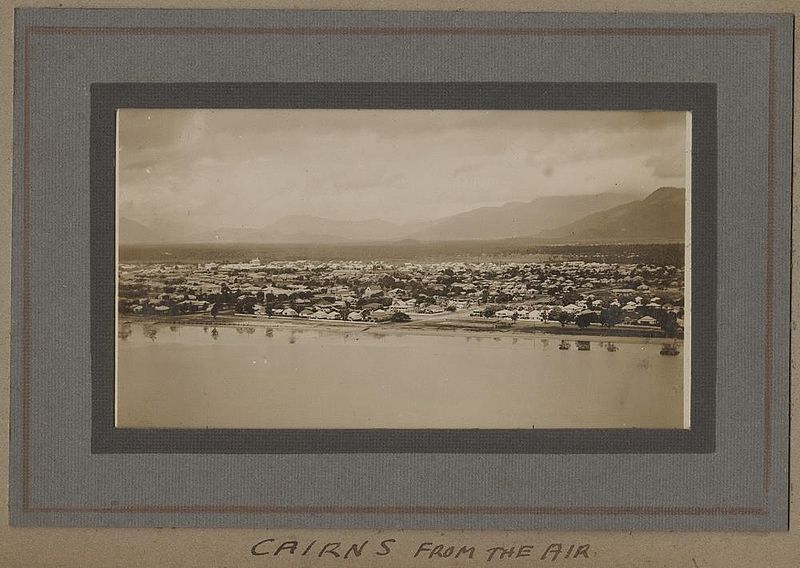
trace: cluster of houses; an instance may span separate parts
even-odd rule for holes
[[[263,307],[255,310],[253,315],[269,315],[275,317],[280,317],[303,318],[314,320],[334,320],[356,322],[376,322],[385,320],[390,318],[394,312],[390,310],[385,310],[381,308],[372,310],[340,310],[333,309],[327,310],[316,308],[306,308],[299,312],[291,307],[275,310],[268,314]]]
[[[120,264],[118,283],[119,311],[124,313],[179,315],[202,312],[350,321],[380,321],[392,318],[399,321],[431,314],[456,312],[475,317],[490,317],[513,321],[517,320],[615,324],[662,325],[666,319],[680,322],[683,316],[683,267],[646,264],[618,264],[576,261],[533,263],[466,262],[402,263],[351,261],[277,261],[265,263],[255,259],[249,262],[186,264]]]
[[[470,313],[470,317],[482,317],[497,318],[507,321],[526,320],[534,322],[556,321],[563,324],[584,322],[588,324],[662,326],[666,320],[674,321],[678,328],[682,328],[684,312],[682,305],[676,305],[657,296],[642,296],[647,290],[617,289],[612,291],[613,297],[609,300],[599,299],[589,293],[585,298],[566,305],[530,305],[510,306],[494,309],[490,306],[473,308]],[[633,299],[620,301],[620,297]]]

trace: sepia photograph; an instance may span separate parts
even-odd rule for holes
[[[117,261],[116,426],[120,428],[382,429],[685,429],[690,427],[690,248],[691,112],[664,111],[229,109],[118,109],[117,114]]]

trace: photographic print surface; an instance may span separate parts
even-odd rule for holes
[[[125,428],[689,428],[689,191],[691,114],[682,112],[642,111],[313,110],[120,109],[117,114],[117,336],[116,425]]]

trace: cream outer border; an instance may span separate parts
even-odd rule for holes
[[[407,542],[442,540],[442,531],[384,531],[279,530],[141,529],[9,528],[8,523],[8,435],[0,436],[0,499],[0,565],[8,568],[66,566],[98,567],[127,566],[199,567],[268,565],[249,555],[250,547],[263,538],[310,539],[379,539],[399,535]],[[556,542],[591,542],[592,549],[591,568],[647,566],[699,568],[769,566],[773,568],[795,568],[800,562],[800,514],[791,496],[789,533],[716,533],[510,532],[451,531],[444,533],[450,540],[467,541],[479,548],[500,544]],[[13,11],[15,7],[200,8],[233,8],[439,10],[510,11],[683,12],[800,13],[799,0],[765,0],[756,5],[746,0],[472,0],[360,0],[194,0],[186,3],[179,0],[64,0],[60,3],[46,0],[1,0],[0,5],[0,77],[13,77]],[[0,425],[8,433],[9,415],[9,391],[12,135],[12,80],[0,81],[0,93],[3,103],[0,113],[0,272]],[[800,254],[793,248],[792,308],[795,315],[800,307]],[[434,566],[429,562],[412,562],[406,554],[382,558],[381,567]],[[794,450],[790,459],[792,484],[800,483],[800,458]],[[269,566],[300,566],[289,557],[269,559]],[[793,212],[800,215],[800,192],[794,191]],[[800,389],[794,388],[791,396],[792,408],[800,404]],[[799,103],[800,77],[795,73],[795,107]],[[792,440],[800,434],[800,420],[791,424]],[[795,333],[792,343],[792,360],[800,354]],[[795,59],[800,51],[800,33],[795,29]],[[343,566],[341,562],[313,562],[313,566]],[[792,240],[798,242],[800,228],[795,223]],[[368,562],[350,561],[349,566],[369,566]],[[454,562],[441,561],[437,566],[457,566]],[[793,117],[795,129],[800,128],[800,119]],[[800,141],[795,137],[794,149],[800,148]],[[793,316],[792,327],[799,325]]]

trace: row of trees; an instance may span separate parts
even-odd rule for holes
[[[618,306],[610,306],[597,311],[586,310],[576,314],[572,313],[557,307],[543,313],[543,320],[557,322],[563,327],[569,324],[574,324],[580,328],[586,328],[593,324],[599,324],[605,327],[610,328],[624,322],[626,318],[625,312]],[[665,333],[666,337],[675,337],[679,329],[677,313],[661,309],[649,311],[651,315],[657,321],[659,326]],[[486,317],[493,317],[504,307],[496,305],[491,305],[484,308],[482,315]],[[515,321],[518,317],[515,311],[510,318]]]

